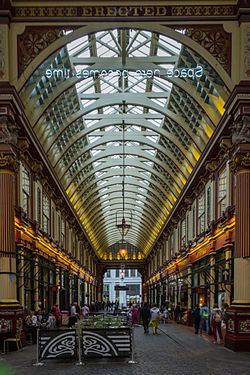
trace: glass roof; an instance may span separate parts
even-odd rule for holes
[[[223,83],[207,63],[193,51],[169,37],[148,31],[131,29],[116,29],[103,31],[83,36],[71,42],[48,58],[37,70],[27,82],[21,93],[26,106],[26,112],[29,117],[36,133],[96,250],[101,258],[106,258],[108,249],[121,241],[121,234],[117,226],[117,212],[123,211],[127,223],[131,218],[131,226],[124,240],[139,251],[142,256],[146,256],[193,169],[222,114],[221,105],[226,100],[228,93]],[[122,193],[124,185],[124,203]]]

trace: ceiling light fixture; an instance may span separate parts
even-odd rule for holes
[[[116,226],[121,234],[122,239],[121,240],[121,248],[119,251],[120,255],[124,258],[127,254],[128,250],[125,247],[124,240],[126,235],[131,227],[132,219],[132,212],[130,211],[126,211],[125,208],[125,122],[126,121],[122,120],[122,161],[123,159],[122,166],[122,210],[117,211],[116,216]],[[123,110],[124,115],[126,112],[125,101],[122,102]],[[126,221],[127,218],[127,223]]]

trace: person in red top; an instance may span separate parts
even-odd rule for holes
[[[51,312],[55,317],[56,319],[56,326],[59,327],[61,326],[61,314],[59,308],[57,304],[56,304],[52,307]]]
[[[133,305],[133,308],[131,310],[132,315],[131,318],[131,324],[134,325],[132,324],[137,324],[139,323],[138,318],[138,309],[136,305]]]

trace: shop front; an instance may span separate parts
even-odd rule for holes
[[[199,260],[192,265],[192,308],[193,308],[198,304],[200,308],[205,303],[208,307],[210,304],[210,279],[211,281],[210,272],[210,264],[209,257],[205,257],[207,258],[201,259]]]
[[[171,307],[175,307],[176,302],[175,295],[177,291],[177,286],[175,276],[174,274],[170,274],[168,278],[168,300],[170,304]]]

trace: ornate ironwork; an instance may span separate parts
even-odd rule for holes
[[[188,27],[184,25],[182,26],[171,26],[175,28],[175,29],[184,30],[186,35],[206,49],[211,55],[215,57],[217,61],[221,64],[228,73],[231,74],[231,34],[225,31],[222,25],[195,25],[195,27]]]
[[[120,357],[129,356],[131,353],[131,336],[129,327],[124,329],[98,329],[82,330],[82,345],[83,355],[86,357]]]
[[[39,359],[45,359],[62,358],[67,359],[76,357],[76,330],[59,331],[57,330],[48,330],[44,331],[39,331]]]
[[[63,26],[64,27],[52,26],[27,26],[22,34],[17,36],[18,50],[18,75],[20,76],[36,56],[37,56],[47,47],[58,39],[64,36],[66,30],[78,28],[74,26],[69,27]]]

